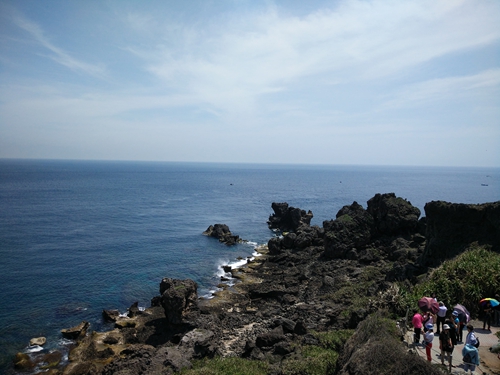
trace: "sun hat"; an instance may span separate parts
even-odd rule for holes
[[[430,324],[430,323],[425,326],[428,330],[433,330],[433,324]]]
[[[457,316],[460,314],[456,311],[454,311],[453,310],[452,315]]]
[[[448,324],[444,324],[443,327],[444,330],[449,329],[450,329],[450,326]]]

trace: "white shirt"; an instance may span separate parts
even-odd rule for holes
[[[434,338],[434,334],[433,331],[427,331],[424,335],[424,341],[428,343],[432,343]]]
[[[465,344],[469,344],[473,346],[477,343],[477,339],[474,332],[472,331],[473,332],[469,332],[466,337],[466,341]]]

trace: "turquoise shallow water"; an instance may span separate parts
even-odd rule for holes
[[[313,224],[321,225],[322,221],[334,218],[340,208],[355,201],[366,207],[366,201],[377,193],[393,192],[408,200],[422,211],[426,202],[436,200],[465,203],[481,203],[500,200],[500,169],[389,167],[250,165],[222,164],[55,161],[0,160],[0,311],[0,373],[8,373],[12,357],[16,352],[26,350],[30,338],[40,336],[48,337],[47,350],[61,348],[60,330],[87,319],[95,330],[106,329],[100,314],[103,308],[124,310],[137,300],[141,306],[149,306],[150,299],[158,293],[161,277],[192,278],[198,283],[200,295],[209,294],[217,283],[221,265],[252,254],[255,245],[266,243],[273,234],[267,227],[272,202],[284,202],[314,212]],[[216,223],[226,223],[234,234],[251,241],[231,248],[201,234],[208,226]]]

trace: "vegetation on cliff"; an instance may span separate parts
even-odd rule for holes
[[[423,296],[429,296],[433,293],[449,307],[459,303],[467,307],[470,313],[475,317],[480,313],[479,301],[486,297],[493,297],[500,289],[500,254],[492,251],[486,246],[481,246],[473,244],[465,251],[454,258],[443,262],[441,266],[433,270],[412,288],[401,288],[400,313],[404,312],[407,306],[413,307],[417,306],[417,301]]]

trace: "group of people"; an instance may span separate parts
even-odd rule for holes
[[[420,339],[423,334],[423,339],[422,343],[425,347],[428,362],[432,360],[431,351],[435,335],[439,335],[439,345],[441,362],[444,366],[446,360],[448,361],[450,373],[452,366],[452,355],[455,347],[458,343],[464,343],[462,354],[466,373],[469,370],[474,373],[476,367],[480,362],[478,349],[479,345],[479,341],[474,332],[474,328],[471,324],[467,324],[466,317],[455,310],[449,311],[443,302],[439,302],[439,309],[436,314],[429,312],[422,313],[415,309],[412,321],[414,329],[414,339],[415,343],[420,343]],[[463,332],[465,327],[467,327],[467,332],[465,344],[463,340]],[[434,325],[436,325],[436,331],[434,334]]]

